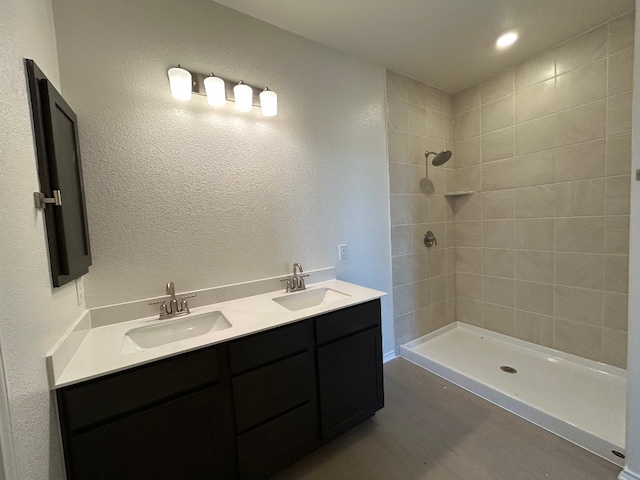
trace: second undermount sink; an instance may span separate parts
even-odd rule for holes
[[[321,305],[349,297],[350,295],[328,288],[316,288],[299,292],[291,293],[278,297],[272,299],[274,301],[291,311],[298,311],[303,309]]]
[[[232,326],[222,312],[217,311],[196,315],[191,315],[181,318],[165,320],[157,324],[135,328],[125,332],[121,353],[131,353],[137,351],[141,351],[200,336],[216,331],[227,329]]]

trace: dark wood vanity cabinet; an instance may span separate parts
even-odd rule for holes
[[[372,415],[384,405],[381,337],[380,301],[378,300],[330,313],[316,318],[318,382],[322,440],[327,441],[343,433]]]
[[[236,469],[233,414],[226,344],[164,360],[58,390],[57,395],[68,479],[79,480],[138,480],[236,478]]]
[[[371,416],[383,406],[380,300],[366,303],[171,358],[60,389],[57,394],[68,478],[73,480],[130,479],[232,479],[253,480],[267,478],[331,439]]]

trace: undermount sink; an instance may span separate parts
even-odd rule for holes
[[[191,315],[181,318],[164,320],[163,322],[148,326],[144,326],[132,329],[125,333],[121,353],[131,353],[137,351],[141,351],[184,340],[204,335],[212,332],[226,329],[232,326],[222,312],[217,311],[196,315]]]
[[[352,296],[329,288],[322,288],[312,289],[288,294],[278,297],[272,299],[274,301],[291,311],[298,311],[303,309],[326,304]]]

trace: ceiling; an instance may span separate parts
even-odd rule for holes
[[[537,53],[571,38],[633,9],[635,0],[278,0],[216,0],[221,4],[325,45],[384,66],[432,85],[450,93],[455,93]],[[521,37],[515,45],[505,50],[495,49],[496,38],[507,30],[515,30]]]

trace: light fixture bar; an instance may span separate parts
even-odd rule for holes
[[[206,92],[204,86],[204,79],[210,76],[210,74],[199,73],[190,71],[192,78],[192,92],[197,95],[206,96]],[[231,80],[227,78],[216,75],[216,77],[221,78],[225,83],[226,96],[227,100],[235,103],[235,98],[233,90],[233,87],[238,84],[239,80]],[[263,88],[256,87],[250,84],[253,90],[253,97],[252,104],[257,107],[260,107],[260,100],[259,95]]]

